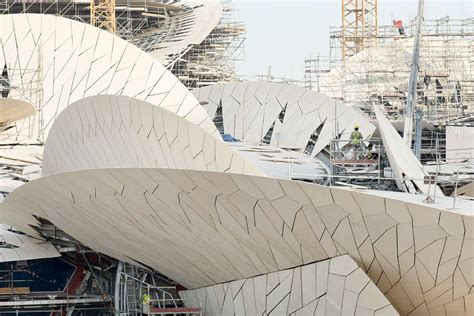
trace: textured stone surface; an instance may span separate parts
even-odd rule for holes
[[[349,135],[352,131],[355,124],[359,124],[364,137],[369,137],[374,132],[375,128],[364,116],[338,101],[316,92],[289,84],[264,82],[239,82],[218,84],[198,89],[191,90],[207,111],[210,118],[219,120],[218,116],[222,113],[222,123],[223,127],[221,131],[249,143],[259,143],[268,138],[267,142],[274,146],[295,149],[301,151],[305,150],[315,155],[328,145],[334,134],[336,124],[343,140],[349,139]]]
[[[219,137],[214,125],[193,95],[168,71],[154,58],[137,47],[108,32],[84,23],[58,16],[43,14],[13,14],[0,16],[0,70],[6,65],[8,81],[10,88],[9,97],[27,101],[34,105],[37,111],[32,117],[19,121],[15,128],[0,133],[0,141],[13,140],[27,142],[45,140],[54,121],[58,114],[73,102],[88,96],[103,94],[128,96],[147,101],[155,105],[163,107],[193,123],[201,127],[207,132]]]
[[[189,288],[201,287],[278,271],[348,253],[387,297],[399,312],[405,314],[415,311],[439,309],[438,301],[443,307],[461,299],[466,309],[470,306],[468,300],[472,286],[473,236],[473,219],[468,210],[453,211],[416,202],[411,195],[401,194],[384,197],[384,193],[327,187],[301,182],[234,174],[194,171],[143,168],[139,169],[110,169],[77,171],[53,175],[30,182],[11,193],[0,206],[0,220],[33,235],[37,233],[29,225],[38,225],[33,215],[47,219],[72,236],[95,250],[125,261],[137,261],[148,265]],[[275,207],[279,200],[286,205],[286,209]],[[336,277],[331,282],[339,282]]]
[[[258,175],[264,174],[219,139],[174,113],[148,102],[124,96],[114,96],[102,95],[82,99],[68,106],[57,118],[51,130],[44,150],[42,171],[43,175],[68,171],[88,169],[133,167],[150,168],[169,168],[216,171]]]
[[[271,273],[260,276],[206,287],[193,290],[181,291],[180,296],[187,307],[201,307],[204,315],[214,316],[219,315],[355,315],[358,308],[362,308],[369,313],[375,313],[379,312],[385,315],[399,315],[394,308],[363,271],[347,254],[315,263],[311,263],[298,267]],[[227,304],[228,309],[223,308],[228,299],[234,304]]]

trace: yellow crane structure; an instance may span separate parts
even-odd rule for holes
[[[375,38],[377,34],[378,22],[378,15],[377,0],[342,0],[342,27],[341,31],[342,49],[342,59],[352,56],[363,49],[367,41]]]
[[[90,0],[90,23],[95,26],[99,27],[99,28],[107,30],[112,33],[115,33],[116,29],[115,6],[115,0]]]

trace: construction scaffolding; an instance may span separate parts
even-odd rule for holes
[[[184,300],[179,296],[176,286],[173,286],[166,282],[154,273],[145,269],[123,262],[119,262],[116,273],[115,289],[114,298],[115,302],[116,315],[138,316],[141,315],[202,315],[204,304],[204,298],[200,298],[196,300]]]
[[[336,65],[329,69],[320,67],[322,58],[310,59],[305,60],[305,76],[306,86],[351,105],[355,105],[366,111],[368,115],[372,115],[370,108],[375,104],[383,106],[386,115],[392,120],[403,119],[406,102],[409,74],[415,29],[414,20],[407,25],[403,24],[378,26],[369,40],[365,41],[363,50],[348,59],[338,55],[344,45],[344,32],[347,32],[347,27],[330,28],[330,56],[325,59]],[[446,17],[441,19],[425,21],[422,32],[420,67],[417,85],[417,104],[422,110],[424,119],[437,124],[474,112],[474,18],[456,20]],[[369,38],[366,34],[365,39]]]
[[[332,68],[334,68],[336,64],[336,60],[327,55],[323,57],[318,54],[314,57],[310,56],[311,57],[305,59],[304,78],[304,87],[315,91],[320,92],[320,88],[319,81],[321,76],[330,72]]]
[[[243,59],[244,45],[246,34],[245,24],[239,22],[237,16],[238,12],[233,5],[231,0],[222,0],[223,12],[222,17],[220,21],[210,34],[201,44],[191,47],[170,69],[180,80],[184,85],[190,88],[197,88],[220,82],[227,82],[236,81],[237,77],[235,73],[235,63]]]
[[[96,0],[91,7],[91,0],[60,0],[56,1],[46,0],[0,0],[0,14],[25,13],[37,13],[59,15],[86,23],[90,23],[110,31],[130,42],[147,52],[151,52],[156,49],[160,49],[160,44],[175,41],[186,31],[189,18],[194,16],[194,9],[203,6],[197,1],[193,8],[193,2],[179,1],[171,3],[162,0],[154,1],[146,0],[139,2],[131,0]],[[190,45],[182,52],[178,52],[166,66],[189,88],[199,87],[220,82],[233,81],[237,79],[235,72],[235,62],[243,59],[244,45],[246,33],[244,24],[238,21],[237,12],[233,5],[231,0],[221,0],[223,9],[221,20],[204,41],[197,45]]]

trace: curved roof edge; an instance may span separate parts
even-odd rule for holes
[[[308,89],[289,84],[259,81],[222,83],[190,91],[198,98],[212,120],[221,116],[221,133],[230,134],[236,138],[251,143],[261,143],[266,138],[270,139],[270,144],[278,147],[294,149],[316,155],[326,147],[335,136],[336,129],[342,139],[348,139],[355,125],[360,125],[360,130],[365,138],[369,138],[375,130],[374,126],[359,112],[336,100]]]
[[[168,66],[172,64],[184,54],[192,46],[201,44],[217,25],[222,17],[223,8],[220,0],[183,0],[175,4],[180,7],[188,9],[170,18],[169,24],[178,26],[178,29],[167,30],[165,36],[158,45],[154,44],[150,49],[149,54],[165,65]]]
[[[0,139],[19,138],[45,140],[53,122],[57,115],[71,103],[88,96],[104,94],[132,96],[165,108],[201,127],[209,133],[219,138],[215,127],[195,98],[178,79],[151,56],[128,42],[108,32],[87,24],[62,17],[44,14],[13,14],[0,16],[0,48],[4,53],[0,55],[0,65],[6,64],[10,89],[10,96],[14,98],[18,95],[32,95],[31,100],[40,100],[32,102],[37,108],[41,108],[41,114],[37,120],[23,121],[22,130],[1,134]],[[41,84],[41,93],[33,87]],[[36,128],[31,128],[31,124],[36,124]],[[32,135],[33,132],[40,135]]]
[[[11,193],[0,206],[0,219],[16,228],[35,235],[38,217],[46,219],[77,240],[98,252],[132,263],[139,262],[153,268],[184,286],[191,289],[255,276],[323,260],[347,253],[363,269],[399,310],[406,310],[407,315],[424,302],[432,310],[433,293],[452,291],[459,297],[469,297],[471,279],[472,247],[474,216],[465,210],[449,210],[420,203],[413,203],[410,194],[382,196],[375,191],[362,191],[321,186],[309,183],[246,175],[204,171],[167,169],[123,168],[75,171],[52,175],[29,182]],[[405,300],[401,292],[411,293],[420,303],[415,306],[404,306]],[[443,304],[455,302],[451,295]],[[472,210],[472,203],[462,206]]]
[[[42,175],[46,175],[68,171],[89,169],[112,168],[169,168],[228,172],[257,175],[265,174],[221,140],[208,133],[204,129],[165,109],[145,101],[125,96],[107,95],[99,95],[79,100],[68,106],[58,117],[53,125],[44,150]]]
[[[10,127],[15,122],[28,117],[35,114],[36,110],[33,104],[23,100],[8,98],[0,98],[0,132]]]

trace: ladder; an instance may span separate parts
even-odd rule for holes
[[[137,315],[141,314],[140,307],[140,299],[141,295],[139,295],[138,290],[138,285],[136,281],[133,277],[136,273],[136,267],[130,264],[124,263],[123,271],[123,275],[121,287],[123,290],[123,298],[126,315]]]

